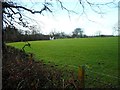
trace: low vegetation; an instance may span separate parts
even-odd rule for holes
[[[46,64],[41,61],[38,62],[31,58],[31,53],[29,54],[27,54],[20,50],[16,49],[13,47],[6,46],[6,47],[3,51],[3,74],[2,72],[3,76],[2,81],[3,87],[2,85],[2,90],[6,90],[10,89],[21,90],[26,89],[35,90],[43,88],[75,88],[80,88],[79,80],[77,80],[74,76],[74,72],[72,72],[72,70],[59,69],[56,67],[58,66],[53,63]]]

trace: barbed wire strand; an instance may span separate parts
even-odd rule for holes
[[[84,65],[85,66],[85,70],[91,71],[90,72],[96,73],[96,74],[103,75],[103,76],[107,76],[107,77],[116,78],[116,79],[120,79],[119,77],[116,76],[112,76],[107,74],[104,74],[104,73],[99,73],[100,72],[92,71],[92,70],[88,70],[88,69],[86,65]],[[66,65],[71,67],[74,67],[78,69],[79,67],[78,66],[74,66],[74,65]],[[83,65],[80,65],[80,66],[83,66]],[[87,69],[86,69],[87,68]]]

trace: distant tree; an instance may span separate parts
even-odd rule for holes
[[[66,32],[61,32],[59,33],[60,35],[59,34],[60,38],[66,38],[68,36],[64,33]]]
[[[54,28],[54,30],[50,32],[50,37],[53,38],[54,36],[54,39],[62,38],[66,38],[68,36],[64,33],[66,32],[57,32]]]
[[[55,29],[53,30],[49,33],[49,34],[51,38],[55,38],[57,33]]]
[[[82,38],[83,36],[83,32],[82,28],[77,28],[71,33],[73,33],[73,37],[75,37],[80,38],[78,37]]]
[[[118,23],[116,23],[113,28],[113,35],[115,35],[120,36],[120,25],[119,27]]]
[[[85,33],[83,36],[84,38],[88,37]]]
[[[20,30],[16,29],[18,28],[12,27],[9,25],[9,26],[5,28],[4,33],[5,31],[4,36],[4,40],[8,42],[11,42],[20,41],[21,34],[22,33],[18,31]]]
[[[25,35],[28,35],[29,32],[27,31],[25,31]]]
[[[99,29],[96,33],[96,36],[101,36],[101,31]]]
[[[39,29],[37,25],[33,25],[28,28],[31,30],[32,35],[39,34],[40,34],[40,27]]]

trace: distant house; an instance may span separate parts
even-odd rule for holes
[[[50,37],[50,40],[54,40],[55,38],[54,37]]]

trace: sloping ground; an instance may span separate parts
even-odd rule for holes
[[[63,77],[63,71],[59,69],[59,70],[55,67],[58,67],[54,65],[56,64],[51,64],[51,63],[46,65],[41,61],[38,62],[34,61],[34,59],[30,57],[33,54],[29,55],[25,54],[23,51],[13,48],[15,47],[6,46],[5,50],[4,48],[3,51],[3,75],[2,82],[3,86],[2,89],[5,90],[12,89],[19,90],[24,89],[26,88],[30,90],[34,90],[42,88],[64,88],[68,87],[68,86],[71,82],[68,82],[68,80],[64,80]],[[69,77],[68,75],[67,77]],[[73,82],[75,81],[71,81]]]
[[[3,58],[2,63],[3,61],[2,80],[2,90],[6,90],[11,89],[19,90],[23,89],[30,90],[40,90],[42,88],[60,88],[58,89],[65,88],[69,88],[76,89],[82,87],[80,81],[79,81],[77,76],[73,71],[60,68],[58,68],[58,66],[53,63],[49,62],[51,63],[46,64],[42,61],[37,62],[36,60],[35,62],[33,57],[32,59],[32,54],[27,54],[24,52],[20,50],[10,46],[6,46],[3,50]],[[99,85],[96,87],[103,88],[110,88],[112,87],[115,88],[111,85],[105,85],[104,83],[101,85],[97,84]],[[87,84],[85,86],[88,84],[87,88],[92,86],[94,81],[88,78]],[[87,76],[84,77],[87,78]],[[90,82],[91,84],[88,83]],[[98,79],[97,80],[98,82]]]

